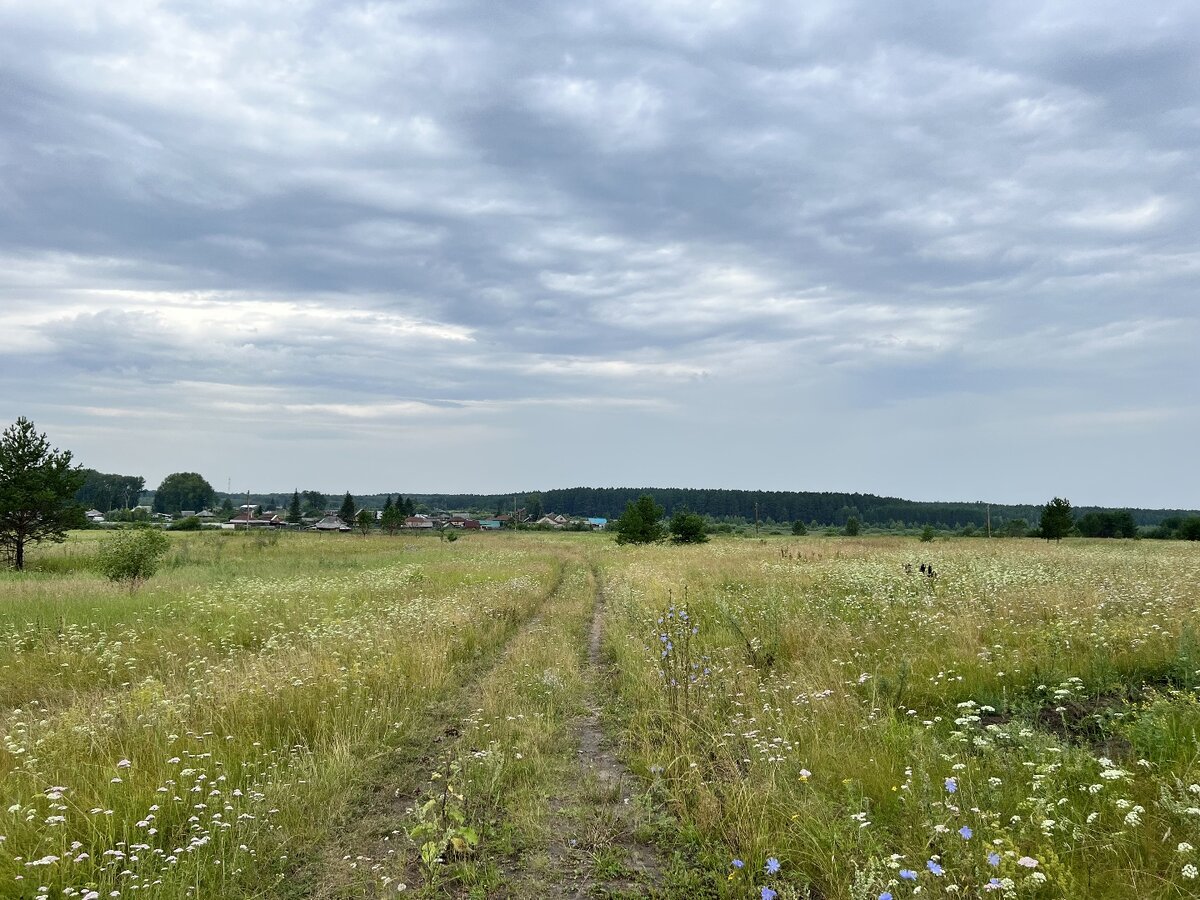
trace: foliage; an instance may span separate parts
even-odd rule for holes
[[[72,453],[51,447],[44,433],[38,434],[33,423],[22,416],[0,435],[0,549],[10,556],[14,569],[24,569],[26,545],[43,541],[58,542],[64,541],[66,529],[78,524],[78,512],[71,500],[86,476],[71,466]]]
[[[351,525],[355,520],[356,514],[355,501],[352,495],[347,491],[343,498],[338,513],[339,518],[344,522]]]
[[[1180,538],[1193,541],[1200,540],[1200,516],[1194,516],[1186,518],[1182,521],[1179,527],[1178,532]]]
[[[441,783],[441,791],[433,794],[414,810],[415,824],[408,829],[408,835],[418,845],[421,862],[427,873],[435,881],[438,867],[452,857],[472,853],[479,842],[478,832],[467,824],[463,796],[458,787],[461,765],[453,761],[445,775],[434,773],[434,784]]]
[[[1070,532],[1074,524],[1073,514],[1070,503],[1066,499],[1055,497],[1043,507],[1039,525],[1040,536],[1047,540],[1059,541]]]
[[[358,511],[353,521],[359,529],[361,534],[365,536],[370,531],[374,524],[375,520],[374,513],[368,509],[364,508]]]
[[[1016,538],[1025,537],[1029,532],[1028,522],[1022,518],[1016,518],[1006,521],[1001,527],[1000,532],[1003,536]]]
[[[1117,511],[1095,511],[1089,512],[1080,517],[1075,524],[1080,534],[1085,537],[1116,538],[1132,538],[1137,536],[1137,526],[1129,509]]]
[[[928,543],[933,541],[935,536],[935,529],[929,525],[925,525],[920,534],[920,541],[924,543]]]
[[[399,502],[394,505],[389,494],[385,503],[380,520],[381,528],[390,535],[394,535],[403,526],[405,517],[403,497],[399,498]]]
[[[300,493],[304,513],[308,515],[323,515],[326,510],[328,499],[322,492],[307,490]]]
[[[106,515],[106,520],[115,523],[141,523],[150,522],[152,518],[151,513],[144,508],[136,507],[132,509],[109,511]]]
[[[905,528],[918,529],[927,524],[947,533],[972,523],[978,529],[986,528],[988,516],[986,503],[913,501],[864,493],[806,492],[678,488],[607,488],[577,487],[527,494],[522,502],[530,514],[547,510],[569,516],[603,516],[614,520],[629,502],[647,493],[670,515],[682,507],[716,521],[731,521],[735,524],[754,523],[756,506],[762,524],[789,524],[797,519],[811,524],[843,526],[852,514],[863,526],[890,527],[902,522]],[[418,495],[430,508],[446,510],[512,508],[513,495],[475,494]],[[1042,507],[1028,504],[991,504],[992,521],[1023,518],[1028,522],[1036,521]],[[1137,526],[1158,526],[1167,516],[1195,514],[1197,510],[1131,509]],[[1077,511],[1082,514],[1095,507],[1083,507]]]
[[[129,476],[101,473],[92,469],[80,469],[85,479],[75,495],[75,501],[85,508],[94,508],[102,512],[107,512],[118,509],[128,509],[136,505],[139,498],[145,487],[144,477],[136,476]]]
[[[287,521],[292,524],[298,524],[302,521],[303,513],[299,492],[295,490],[288,508]]]
[[[99,570],[111,580],[128,582],[131,590],[156,573],[160,562],[169,547],[169,540],[160,529],[149,527],[136,527],[115,531],[104,541],[98,556]]]
[[[802,536],[807,534],[808,529],[804,522],[798,519],[792,523],[791,530],[791,534],[795,536]]]
[[[665,539],[667,530],[662,523],[664,511],[649,494],[644,494],[635,501],[630,501],[624,512],[618,519],[615,525],[616,537],[617,544],[644,544],[657,542]]]
[[[860,520],[854,516],[850,516],[846,522],[843,533],[848,536],[859,536],[861,529]]]
[[[202,522],[198,516],[190,516],[174,521],[168,526],[168,530],[175,531],[198,531],[202,529]]]
[[[153,507],[155,512],[164,513],[177,513],[184,509],[199,510],[206,508],[214,501],[215,495],[214,489],[200,474],[192,472],[177,472],[165,477],[155,492]]]
[[[706,524],[702,516],[683,510],[679,510],[672,517],[669,524],[671,539],[674,543],[705,543],[708,539],[705,528]]]

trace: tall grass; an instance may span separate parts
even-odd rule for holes
[[[656,782],[696,840],[696,852],[747,863],[713,875],[713,891],[746,897],[764,887],[832,897],[926,896],[1191,897],[1200,829],[1200,755],[1193,625],[1200,610],[1200,557],[1191,546],[1126,542],[1076,542],[1050,547],[1034,541],[954,542],[929,547],[905,540],[809,540],[719,543],[697,550],[657,547],[607,554],[603,575],[611,610],[607,647],[621,676],[615,689],[631,757],[643,773],[660,772]],[[696,632],[689,653],[703,660],[702,685],[685,716],[663,674],[664,611],[679,615],[684,593]],[[762,869],[770,856],[783,865],[773,877]],[[921,561],[934,565],[934,579],[916,571]]]
[[[433,704],[456,686],[456,679],[505,642],[550,592],[560,565],[546,548],[520,541],[460,542],[451,551],[432,542],[405,543],[381,538],[326,540],[316,535],[289,536],[267,546],[220,534],[187,536],[174,547],[186,559],[132,597],[85,573],[9,580],[0,627],[0,697],[5,707],[0,769],[4,806],[0,813],[0,897],[126,892],[165,897],[250,895],[287,878],[294,865],[286,849],[308,834],[344,791],[364,758],[402,745]]]

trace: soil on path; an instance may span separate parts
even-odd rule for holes
[[[552,819],[562,822],[548,848],[549,865],[540,878],[512,870],[507,895],[514,898],[551,897],[578,899],[664,896],[665,862],[649,837],[644,808],[637,803],[638,782],[619,759],[600,717],[609,674],[602,652],[604,621],[604,594],[597,587],[593,615],[588,636],[588,682],[587,712],[575,721],[578,772],[560,796],[550,800]]]

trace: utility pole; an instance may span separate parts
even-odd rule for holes
[[[990,511],[990,502],[987,505],[987,536],[990,540],[991,536]]]
[[[757,537],[759,534],[759,505],[757,501],[755,503],[755,533]]]

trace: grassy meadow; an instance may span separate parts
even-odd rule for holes
[[[29,572],[0,575],[0,897],[288,898],[641,896],[739,898],[1021,897],[1165,898],[1200,897],[1200,546],[1190,542],[964,539],[925,544],[910,538],[722,538],[701,546],[618,547],[602,534],[470,534],[453,543],[426,536],[209,533],[175,534],[163,570],[134,593],[95,574],[97,531],[33,552]],[[588,768],[609,749],[619,764]]]

